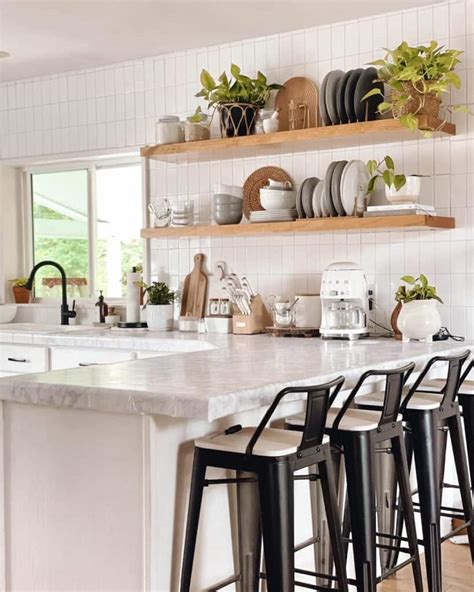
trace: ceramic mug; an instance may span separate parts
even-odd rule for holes
[[[307,328],[320,328],[321,322],[321,303],[319,294],[298,294],[294,297],[298,299],[296,306],[296,327]]]

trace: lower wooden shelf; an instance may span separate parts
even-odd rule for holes
[[[416,230],[449,229],[455,228],[455,219],[451,217],[420,215],[405,215],[401,216],[386,216],[361,218],[353,217],[345,217],[306,219],[286,222],[264,223],[242,223],[234,225],[199,225],[180,227],[154,228],[142,229],[141,237],[147,239],[170,237],[236,236],[262,234],[297,233],[351,231],[365,231],[372,232],[386,230]]]

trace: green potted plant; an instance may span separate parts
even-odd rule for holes
[[[207,70],[202,70],[200,78],[202,87],[195,97],[203,97],[208,103],[210,107],[215,107],[219,112],[220,116],[221,136],[226,137],[243,136],[253,134],[258,111],[265,106],[273,90],[282,88],[281,84],[268,84],[266,76],[259,71],[256,78],[251,78],[241,73],[241,69],[233,63],[230,69],[231,75],[230,78],[224,71],[216,82]]]
[[[202,112],[201,106],[198,106],[194,114],[188,117],[184,125],[184,132],[185,142],[208,140],[210,137],[210,119],[208,115]]]
[[[31,291],[25,287],[29,278],[23,277],[19,278],[15,278],[10,281],[15,302],[18,304],[26,304],[30,303],[31,297]]]
[[[380,103],[378,109],[381,114],[391,111],[394,117],[400,120],[403,125],[413,131],[419,128],[419,117],[425,115],[438,116],[443,94],[448,92],[451,86],[457,89],[461,88],[461,81],[455,69],[460,62],[459,56],[464,52],[453,49],[447,49],[443,46],[439,46],[437,41],[433,41],[428,45],[410,46],[404,40],[399,46],[392,50],[388,50],[384,59],[379,59],[370,63],[378,69],[378,79],[391,89],[391,94],[390,98]],[[380,89],[373,89],[364,96],[362,100],[374,95],[383,94]],[[466,109],[461,106],[455,106],[453,110]]]
[[[385,194],[388,201],[393,204],[402,203],[413,203],[418,201],[421,189],[421,177],[414,175],[405,176],[404,174],[397,173],[393,159],[388,155],[380,161],[374,160],[369,160],[367,164],[367,169],[370,176],[367,189],[367,194],[370,195],[375,191],[378,180],[382,180],[385,186]]]
[[[146,314],[148,329],[152,331],[168,331],[173,329],[173,318],[175,294],[169,288],[165,282],[154,282],[149,285],[143,284],[144,292],[146,296]]]
[[[427,278],[424,274],[420,274],[420,276],[416,277],[408,275],[402,276],[401,279],[407,286],[403,285],[399,287],[395,295],[395,300],[402,305],[397,321],[397,324],[402,334],[403,341],[410,341],[410,339],[421,340],[428,342],[432,342],[432,336],[440,330],[442,323],[440,315],[437,307],[437,302],[442,303],[441,298],[437,295],[436,288],[430,285]]]

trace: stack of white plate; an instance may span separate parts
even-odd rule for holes
[[[250,214],[250,223],[261,222],[275,222],[292,221],[297,218],[297,213],[296,209],[283,209],[279,210],[274,210],[252,211]]]

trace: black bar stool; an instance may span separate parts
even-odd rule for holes
[[[334,397],[340,390],[344,381],[342,376],[330,382],[314,386],[287,388],[278,393],[257,428],[234,426],[223,433],[196,440],[181,577],[180,592],[189,592],[203,491],[205,485],[212,485],[214,481],[205,479],[207,466],[255,474],[258,481],[267,584],[268,592],[293,592],[296,584],[294,562],[294,479],[320,479],[323,491],[336,573],[336,578],[328,573],[325,578],[330,582],[337,581],[338,591],[348,591],[340,521],[337,509],[336,490],[330,453],[329,438],[323,435],[332,388]],[[284,397],[296,393],[307,393],[306,414],[302,434],[285,430],[266,427],[277,406]],[[311,475],[294,476],[295,471],[317,464],[319,476]],[[236,480],[218,479],[214,483],[236,482]]]
[[[419,502],[417,509],[421,516],[429,592],[442,592],[441,543],[455,533],[452,532],[442,538],[440,531],[440,517],[452,512],[452,508],[443,508],[441,499],[446,449],[444,436],[448,431],[451,439],[463,508],[463,517],[468,530],[471,553],[474,562],[474,523],[466,452],[462,434],[459,406],[456,400],[461,374],[462,365],[469,355],[469,350],[458,355],[432,358],[427,364],[404,398],[400,408],[406,423],[408,455],[410,460],[414,457],[418,488]],[[424,392],[420,392],[420,388],[434,364],[440,362],[448,363],[448,371],[441,394]],[[375,394],[356,397],[356,404],[359,409],[380,409],[381,398]],[[400,535],[405,512],[400,510],[396,536]]]
[[[376,577],[376,547],[382,547],[395,550],[396,546],[377,543],[377,539],[394,539],[393,534],[376,532],[376,515],[375,498],[376,494],[375,475],[376,453],[392,453],[395,461],[396,477],[400,490],[401,503],[407,519],[407,538],[402,538],[409,546],[403,550],[411,557],[402,565],[412,564],[416,592],[422,592],[423,588],[414,517],[414,512],[409,481],[409,473],[404,442],[402,421],[399,411],[403,385],[415,367],[413,363],[401,368],[383,371],[368,371],[363,374],[341,408],[329,408],[326,428],[326,433],[330,435],[332,445],[340,449],[344,456],[347,484],[347,493],[356,577],[356,585],[358,592],[375,592],[377,584],[382,580],[382,576]],[[358,393],[366,381],[372,377],[385,377],[385,390],[382,400],[382,408],[374,410],[363,410],[351,408]],[[301,420],[297,417],[287,419],[287,424],[290,425]],[[395,569],[384,572],[383,579],[394,573]],[[331,405],[335,399],[334,394],[331,398]],[[382,443],[386,443],[384,447],[377,446]]]

